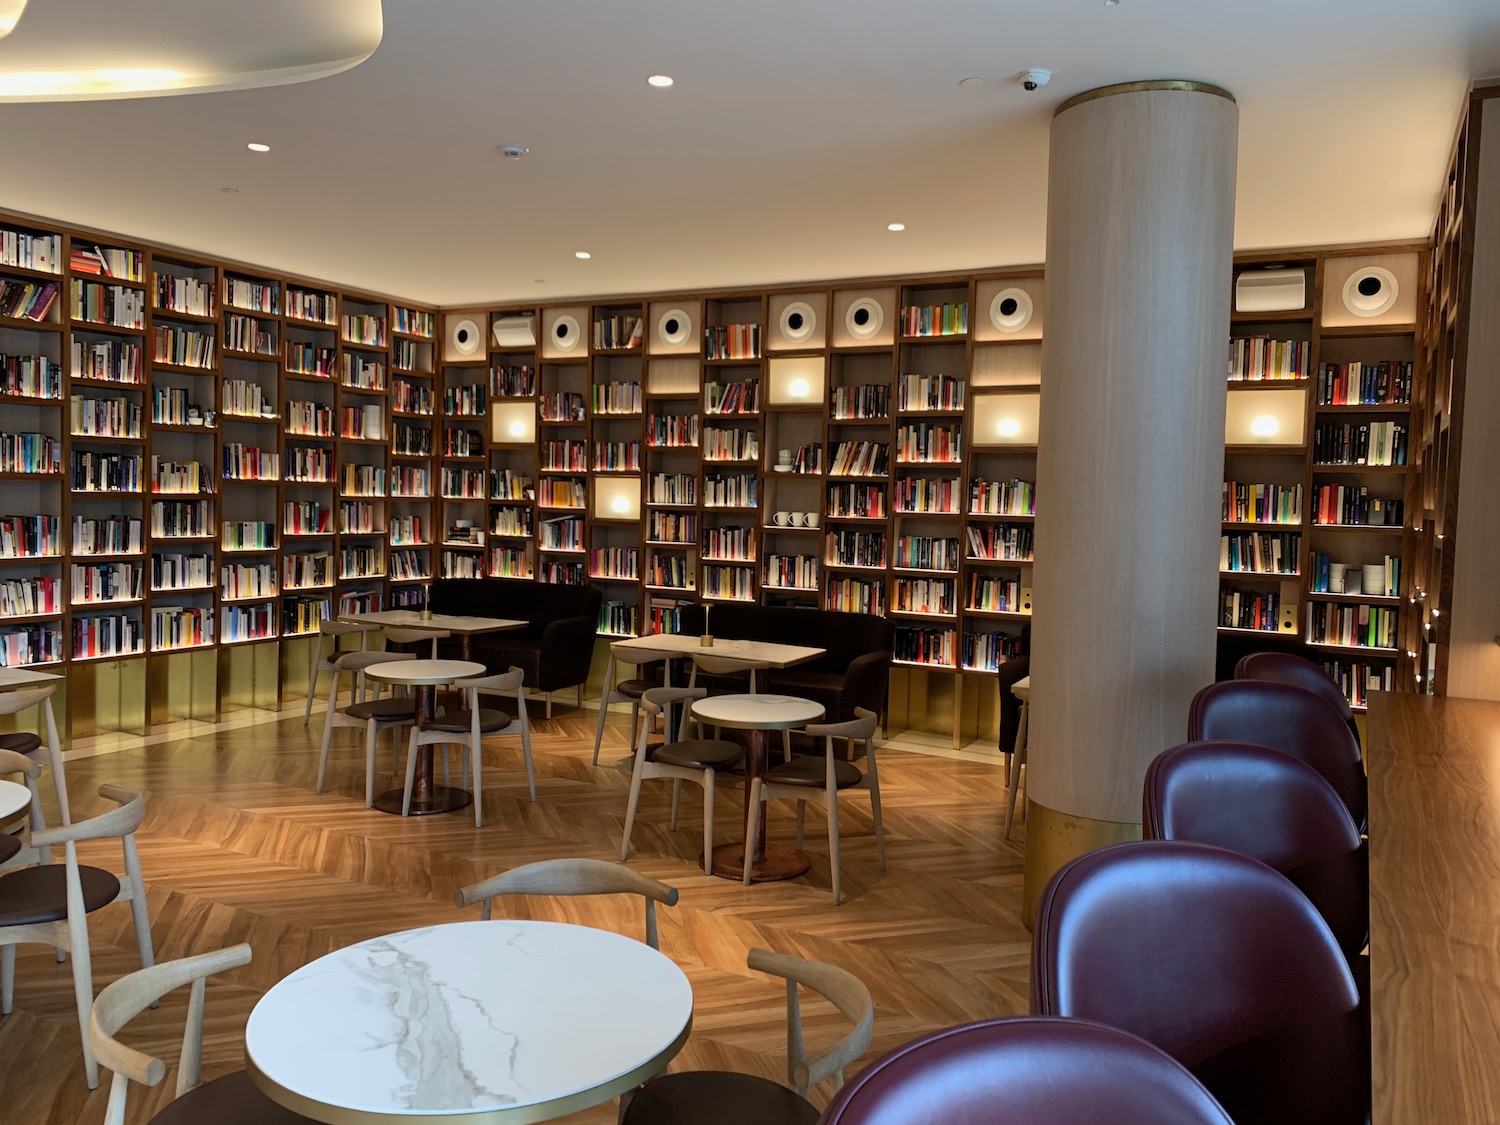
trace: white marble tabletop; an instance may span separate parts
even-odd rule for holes
[[[695,700],[691,706],[694,716],[711,724],[732,729],[788,729],[798,727],[822,718],[826,712],[824,706],[806,698],[771,694],[726,694]]]
[[[643,943],[612,932],[558,923],[527,921],[468,921],[393,934],[348,947],[313,961],[274,985],[257,1003],[246,1026],[246,1056],[252,1080],[274,1101],[322,1122],[423,1118],[440,1122],[536,1122],[572,1113],[607,1100],[661,1070],[686,1041],[691,1025],[693,991],[675,963]]]
[[[23,815],[30,805],[30,792],[24,784],[0,780],[0,828],[8,827]]]
[[[50,683],[61,684],[62,678],[59,674],[41,672],[22,667],[2,667],[0,671],[0,690],[25,687],[30,688],[44,686]]]
[[[634,652],[660,652],[685,657],[701,654],[727,660],[742,660],[748,663],[762,664],[774,669],[782,669],[813,660],[825,654],[827,649],[739,639],[715,637],[711,646],[702,646],[700,636],[680,634],[656,634],[614,642],[610,648],[623,655]]]
[[[484,664],[471,661],[449,660],[414,659],[382,662],[366,668],[363,673],[369,678],[389,683],[412,685],[437,685],[485,675],[487,670]]]
[[[396,626],[421,630],[444,631],[457,635],[486,633],[524,628],[530,623],[524,620],[440,614],[435,613],[424,618],[419,610],[401,609],[355,614],[340,615],[338,619],[344,622],[377,626]]]

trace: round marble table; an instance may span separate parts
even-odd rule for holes
[[[750,809],[751,781],[766,770],[769,731],[802,727],[823,717],[826,711],[821,704],[799,697],[769,694],[726,694],[697,700],[692,703],[692,714],[703,723],[724,728],[746,730],[749,734],[745,766],[745,815],[742,827],[753,813],[760,818],[757,851],[751,866],[751,880],[758,882],[796,878],[810,869],[810,861],[805,853],[796,848],[766,843],[766,805],[762,801],[757,809]],[[720,845],[713,850],[712,873],[717,876],[738,881],[744,876],[744,841],[736,844]]]
[[[31,793],[24,784],[0,780],[0,831],[7,830],[24,819],[31,803]]]
[[[450,1123],[517,1123],[546,1121],[604,1102],[662,1070],[684,1045],[691,1027],[693,991],[675,963],[643,943],[606,931],[546,921],[471,921],[402,932],[353,945],[308,963],[272,987],[257,1003],[245,1027],[249,1076],[269,1098],[296,1112],[326,1123],[378,1122],[419,1117],[446,1125]]]
[[[485,675],[488,669],[483,665],[473,661],[415,659],[374,664],[365,670],[366,677],[384,683],[413,687],[416,695],[416,725],[420,730],[434,715],[434,687]],[[434,785],[433,774],[434,747],[430,744],[419,747],[410,810],[411,816],[453,811],[467,806],[473,799],[465,789]],[[402,814],[405,791],[399,787],[376,795],[374,807],[387,813]]]

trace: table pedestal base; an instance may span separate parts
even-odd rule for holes
[[[416,816],[443,813],[460,809],[472,804],[472,794],[466,790],[447,786],[433,786],[425,797],[414,794],[410,808],[410,816]],[[374,800],[373,807],[379,811],[401,815],[404,792],[400,787],[378,794]]]
[[[793,879],[807,872],[810,867],[810,860],[804,852],[784,845],[765,844],[765,858],[752,865],[751,878],[752,883]],[[712,855],[712,875],[740,882],[743,877],[745,845],[741,842],[714,847]]]

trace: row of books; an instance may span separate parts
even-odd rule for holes
[[[924,422],[904,425],[897,429],[895,441],[897,462],[906,464],[957,463],[962,461],[963,442],[962,437],[963,429],[961,423],[939,424]]]
[[[886,517],[886,491],[883,485],[871,483],[867,484],[844,484],[830,485],[827,490],[828,504],[828,516],[835,518],[863,518],[880,519]]]
[[[119,516],[96,518],[74,516],[72,523],[73,554],[80,555],[120,554],[140,554],[144,547],[143,522],[138,518]],[[56,551],[56,520],[51,517],[25,517],[30,521],[38,521],[50,525],[52,537],[52,552]],[[4,547],[6,540],[6,524],[17,517],[7,517],[0,525],[0,550]]]
[[[330,598],[294,598],[283,598],[282,630],[284,635],[300,635],[317,632],[321,623],[332,618],[332,603]]]
[[[1401,560],[1399,556],[1385,554],[1381,563],[1371,564],[1336,564],[1329,555],[1315,550],[1310,558],[1311,588],[1313,592],[1388,597],[1400,596]]]
[[[70,486],[73,492],[116,492],[137,493],[142,491],[143,456],[138,454],[101,453],[89,450],[74,449],[71,453],[71,467]]]
[[[480,469],[455,468],[446,466],[442,469],[441,482],[441,495],[448,499],[460,499],[481,500],[485,498],[485,483],[484,472]]]
[[[34,474],[56,474],[61,472],[61,442],[49,436],[38,433],[0,433],[0,472]]]
[[[348,496],[382,497],[386,492],[386,470],[382,467],[362,464],[346,463],[340,467],[340,490]]]
[[[376,392],[384,391],[386,387],[386,367],[384,362],[362,354],[346,352],[341,356],[341,385],[349,389]]]
[[[381,440],[384,435],[384,416],[382,407],[377,404],[341,407],[339,414],[339,436],[350,439]]]
[[[607,350],[639,347],[643,340],[644,324],[642,318],[629,314],[597,318],[593,323],[594,348],[600,350]]]
[[[142,623],[124,614],[114,614],[86,618],[74,617],[71,624],[72,654],[75,659],[135,655],[144,652],[144,629]]]
[[[643,408],[642,385],[637,381],[598,383],[591,388],[592,411],[597,415],[628,414],[639,414]]]
[[[697,518],[694,514],[660,511],[650,511],[648,515],[646,525],[647,541],[662,543],[691,543],[696,541]]]
[[[314,502],[300,501],[285,501],[284,506],[283,531],[290,535],[323,535],[332,534],[332,510]]]
[[[1219,569],[1223,571],[1269,574],[1295,575],[1298,571],[1301,535],[1288,533],[1242,532],[1221,535]]]
[[[0,354],[0,394],[18,397],[55,400],[62,398],[62,368],[48,358],[39,356],[21,356]]]
[[[817,588],[818,578],[818,561],[816,555],[806,554],[791,555],[779,554],[770,554],[766,558],[762,576],[762,586],[769,588],[813,590]]]
[[[341,547],[339,554],[341,580],[376,578],[385,577],[384,549],[377,546],[351,545]]]
[[[335,371],[335,349],[298,341],[288,341],[286,347],[286,367],[289,373],[327,378],[332,378]]]
[[[529,365],[497,365],[490,368],[490,384],[491,392],[494,397],[529,397],[536,394],[536,369]]]
[[[426,383],[397,377],[393,380],[391,402],[392,410],[399,413],[433,415],[435,399],[432,388]]]
[[[488,560],[489,576],[496,577],[530,579],[534,574],[527,549],[523,547],[498,547],[491,549]]]
[[[761,354],[761,327],[757,324],[732,324],[717,326],[707,326],[704,330],[704,350],[706,358],[711,360],[742,359],[759,359]]]
[[[221,526],[221,544],[224,549],[231,551],[253,551],[275,549],[275,528],[271,521],[244,520],[242,521],[224,521]]]
[[[536,484],[536,502],[540,508],[572,508],[581,509],[586,507],[586,486],[582,480],[574,478],[544,478]]]
[[[198,494],[212,491],[212,479],[202,463],[195,460],[183,461],[167,460],[153,455],[151,459],[151,483],[153,492],[179,494]]]
[[[339,502],[339,530],[341,534],[357,534],[361,535],[384,534],[384,525],[382,520],[383,510],[380,505],[354,500]]]
[[[537,580],[546,584],[561,585],[575,585],[580,586],[586,584],[586,568],[582,561],[572,561],[554,558],[540,561],[536,571]]]
[[[1410,402],[1414,364],[1410,361],[1393,361],[1383,360],[1375,363],[1350,362],[1345,364],[1327,363],[1319,365],[1315,392],[1317,405],[1374,405],[1405,404]]]
[[[1290,485],[1266,484],[1225,481],[1223,485],[1221,519],[1226,522],[1255,523],[1300,524],[1302,519],[1303,485]]]
[[[615,636],[636,636],[638,625],[638,607],[617,601],[607,601],[601,603],[598,625],[598,631],[603,634]]]
[[[142,381],[142,348],[134,341],[89,341],[75,337],[71,346],[72,373],[74,378],[138,386]]]
[[[152,649],[196,647],[212,644],[214,639],[214,617],[211,609],[187,607],[152,607]]]
[[[695,414],[674,415],[660,414],[650,414],[646,421],[646,441],[649,447],[674,448],[697,447],[700,441],[699,415]]]
[[[220,592],[222,598],[234,600],[253,597],[276,596],[279,592],[275,565],[268,562],[255,563],[235,563],[222,566],[220,573]]]
[[[793,475],[821,475],[824,470],[824,449],[822,443],[815,443],[799,446],[793,457],[790,470]]]
[[[387,340],[387,323],[385,317],[369,314],[356,314],[344,313],[341,319],[342,340],[347,343],[360,344],[376,347],[384,347]]]
[[[0,558],[9,559],[54,556],[60,553],[60,521],[58,517],[47,515],[7,515],[0,518]],[[82,541],[78,534],[79,520],[75,519],[74,550],[81,550]]]
[[[893,656],[896,661],[905,663],[949,667],[955,667],[958,648],[958,637],[955,630],[896,626],[893,644]]]
[[[414,514],[406,514],[391,517],[389,524],[389,541],[392,546],[425,546],[428,542],[424,533],[424,526],[422,516]]]
[[[1370,691],[1395,691],[1395,666],[1389,664],[1381,666],[1367,664],[1360,662],[1324,661],[1321,666],[1326,674],[1338,684],[1345,697],[1353,707],[1367,707]]]
[[[870,581],[848,576],[836,575],[830,577],[825,595],[825,608],[836,611],[881,616],[885,614],[885,585],[879,581]]]
[[[893,584],[891,602],[893,611],[944,616],[954,616],[957,612],[957,583],[951,579],[935,579],[898,577]]]
[[[570,472],[582,472],[587,470],[587,446],[585,442],[581,441],[549,441],[539,442],[537,447],[541,471]]]
[[[966,609],[988,612],[1026,612],[1022,607],[1021,585],[1018,579],[976,571],[970,574],[968,587]]]
[[[693,474],[679,473],[654,473],[646,477],[646,492],[648,504],[688,505],[696,503],[697,485],[697,476]]]
[[[63,647],[61,631],[54,625],[34,625],[0,631],[0,667],[17,667],[25,665],[60,662],[63,658]]]
[[[223,473],[225,479],[247,481],[274,481],[280,478],[280,457],[278,453],[236,443],[226,443],[222,451]]]
[[[282,556],[286,585],[289,590],[302,590],[330,587],[333,583],[333,558],[329,552],[298,552]]]
[[[133,329],[144,328],[145,295],[142,290],[120,286],[74,281],[72,290],[71,315],[75,321]]]
[[[370,591],[349,591],[340,593],[337,604],[339,616],[380,612],[384,604],[383,594],[377,590]]]
[[[211,334],[195,329],[164,325],[156,325],[153,330],[154,362],[186,367],[203,368],[212,368],[215,362],[214,355],[215,340]]]
[[[425,467],[406,465],[396,465],[391,468],[389,476],[392,497],[423,499],[431,497],[431,471]]]
[[[889,448],[886,444],[868,441],[841,441],[835,448],[828,475],[882,476],[888,472]]]
[[[961,558],[959,541],[955,538],[939,538],[907,535],[898,537],[895,542],[895,567],[900,568],[957,572]]]
[[[965,392],[965,382],[961,379],[941,374],[936,375],[902,374],[897,382],[898,400],[898,409],[913,411],[933,410],[937,411],[960,410],[964,408]]]
[[[969,559],[979,561],[1029,562],[1033,560],[1034,540],[1033,528],[1029,525],[992,524],[981,527],[971,527],[966,530]]]
[[[1389,649],[1394,649],[1397,644],[1397,611],[1393,608],[1364,605],[1339,605],[1317,602],[1309,606],[1307,642],[1311,643]]]
[[[52,282],[35,282],[0,279],[0,317],[40,322],[48,319],[58,298],[58,285]]]
[[[334,420],[332,407],[310,400],[292,400],[287,403],[286,414],[286,425],[288,436],[323,437],[334,437]]]
[[[531,508],[511,507],[497,507],[492,509],[490,532],[495,535],[517,537],[530,537],[533,532],[533,512]]]
[[[73,604],[123,601],[141,598],[143,567],[138,564],[122,563],[74,564],[70,569],[70,599]]]
[[[1310,342],[1306,340],[1276,341],[1265,335],[1230,339],[1228,370],[1228,381],[1288,381],[1308,378],[1311,373]]]
[[[161,387],[152,388],[152,421],[157,424],[174,425],[205,425],[205,412],[199,405],[191,401],[187,391],[179,388]]]
[[[760,412],[760,381],[753,379],[723,383],[709,381],[704,384],[704,394],[705,412],[710,415],[735,414],[752,414]]]
[[[641,470],[640,441],[628,442],[595,442],[593,448],[593,470],[597,472],[633,472]]]
[[[890,413],[890,388],[883,385],[864,384],[846,387],[833,387],[830,392],[830,414],[833,420],[876,420],[888,418]]]
[[[224,304],[229,307],[272,315],[279,315],[279,287],[275,283],[263,282],[226,275],[223,280]]]
[[[275,419],[275,402],[259,383],[241,379],[224,380],[221,390],[221,411],[228,416],[269,419]]]
[[[151,562],[151,583],[153,591],[166,591],[179,592],[210,587],[212,583],[212,558],[205,554],[168,553],[153,555]]]
[[[969,330],[968,321],[969,307],[967,303],[944,303],[930,306],[904,306],[901,310],[902,335],[910,337],[924,337],[966,334]]]
[[[432,312],[399,306],[392,306],[393,330],[398,333],[431,339],[435,333],[435,317]]]
[[[759,438],[754,430],[732,429],[709,426],[704,429],[702,440],[702,456],[705,461],[754,461],[759,459]]]
[[[7,617],[31,616],[62,613],[60,580],[54,577],[37,576],[20,579],[10,579],[0,582],[0,616]],[[79,568],[74,567],[74,578],[73,601],[88,600],[79,596],[77,572]],[[137,572],[136,589],[140,585]]]
[[[702,567],[701,592],[704,597],[747,602],[754,599],[753,584],[754,574],[752,569],[706,564]]]
[[[584,521],[580,516],[550,518],[542,520],[539,526],[539,546],[545,550],[584,551]]]
[[[1226,587],[1220,589],[1218,627],[1273,632],[1278,631],[1281,600],[1276,591],[1252,591]]]
[[[156,501],[151,504],[151,535],[156,538],[169,538],[200,537],[210,534],[212,526],[212,508],[209,501]]]
[[[1314,522],[1319,525],[1334,526],[1365,526],[1400,527],[1403,521],[1404,502],[1400,499],[1393,499],[1376,496],[1367,486],[1326,485],[1314,488]]]
[[[539,400],[540,418],[545,423],[571,423],[584,421],[586,417],[584,399],[581,393],[559,391],[543,394]]]
[[[592,550],[589,555],[589,569],[591,578],[635,581],[639,573],[639,549],[632,547],[605,547]]]
[[[1319,422],[1314,431],[1313,461],[1318,465],[1402,466],[1407,462],[1407,426],[1393,420],[1361,423]]]
[[[998,632],[966,632],[962,635],[962,666],[967,670],[983,672],[997,672],[1006,661],[1020,658],[1024,654],[1021,638]]]
[[[334,294],[288,287],[286,297],[286,316],[290,319],[331,326],[336,323],[337,298]]]
[[[487,410],[487,388],[482,384],[445,387],[443,397],[443,409],[446,416],[484,416]]]
[[[708,507],[758,507],[758,480],[754,474],[735,474],[731,475],[707,475],[703,481],[703,506]]]
[[[415,341],[397,338],[392,343],[391,364],[393,369],[422,372],[432,374],[432,345],[419,343]]]
[[[645,581],[651,586],[685,590],[690,588],[692,580],[692,569],[686,555],[673,554],[657,551],[650,554]]]
[[[61,236],[54,234],[37,234],[0,227],[0,266],[7,266],[47,273],[59,273],[61,269]]]
[[[755,542],[753,530],[745,526],[708,527],[703,531],[702,552],[704,558],[719,561],[753,561],[755,554]]]
[[[884,532],[840,529],[828,533],[825,537],[826,559],[830,564],[855,567],[884,568],[887,560],[886,537]]]
[[[214,291],[211,283],[201,281],[194,277],[154,273],[154,304],[157,309],[198,316],[213,316],[215,312],[213,299]]]
[[[232,314],[225,317],[224,334],[224,346],[226,351],[237,352],[246,352],[268,357],[277,357],[278,347],[273,323],[260,321],[250,316]]]
[[[413,425],[399,421],[393,423],[392,451],[396,456],[429,457],[434,450],[431,427]]]
[[[223,607],[222,640],[226,643],[233,643],[274,638],[276,634],[276,608],[269,604],[247,606],[232,605]]]
[[[144,278],[143,256],[139,251],[75,243],[70,246],[70,270],[75,273],[107,276],[123,280],[139,282]]]

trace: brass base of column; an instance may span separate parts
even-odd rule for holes
[[[1094,820],[1057,811],[1027,799],[1025,867],[1024,872],[1022,921],[1029,931],[1033,928],[1039,899],[1053,875],[1071,860],[1094,850],[1119,843],[1139,840],[1143,836],[1140,823]]]

